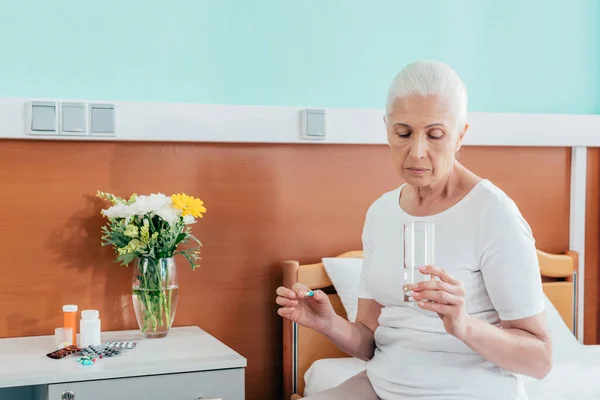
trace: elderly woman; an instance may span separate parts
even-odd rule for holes
[[[324,400],[421,399],[452,400],[527,399],[518,376],[524,374],[541,380],[551,369],[551,344],[544,316],[544,300],[534,240],[529,226],[512,200],[491,182],[476,175],[458,162],[457,157],[467,130],[467,96],[464,84],[451,68],[439,62],[415,62],[405,67],[394,79],[389,91],[385,121],[392,159],[405,184],[379,197],[367,211],[363,233],[364,258],[356,322],[350,322],[335,314],[327,296],[318,290],[313,297],[306,297],[307,287],[299,283],[292,288],[279,287],[277,291],[280,316],[322,333],[347,354],[368,361],[366,370],[337,387],[307,398]],[[435,258],[440,264],[422,267],[421,273],[434,275],[436,280],[419,283],[403,288],[402,232],[404,223],[418,220],[435,222],[436,235]],[[404,290],[409,290],[418,307],[411,307],[404,304]]]

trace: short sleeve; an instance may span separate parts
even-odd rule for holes
[[[373,236],[372,232],[373,206],[371,206],[367,212],[363,228],[362,236],[363,252],[363,260],[358,290],[358,297],[365,299],[374,299],[369,286],[369,275],[370,267],[372,262],[373,248],[372,240]]]
[[[481,272],[489,297],[501,320],[507,321],[531,317],[543,311],[545,307],[545,303],[535,241],[530,227],[519,211],[515,203],[509,198],[504,196],[489,204],[484,211],[480,230],[481,234]]]

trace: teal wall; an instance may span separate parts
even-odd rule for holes
[[[211,0],[0,0],[0,97],[46,97],[144,101],[374,108],[383,107],[387,87],[394,74],[406,63],[418,59],[434,59],[450,63],[468,84],[471,111],[570,113],[600,113],[600,0]]]

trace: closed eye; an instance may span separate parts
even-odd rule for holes
[[[444,133],[442,130],[438,129],[434,129],[429,132],[429,137],[432,139],[436,140],[441,139],[444,137]]]

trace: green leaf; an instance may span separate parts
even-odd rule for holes
[[[129,264],[137,258],[138,258],[138,254],[136,253],[126,253],[128,254],[120,255],[117,257],[117,261],[121,261],[122,264],[121,265],[125,266]]]

